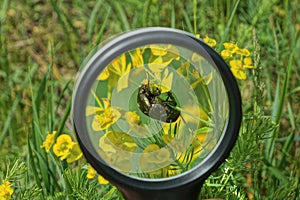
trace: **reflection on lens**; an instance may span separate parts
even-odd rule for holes
[[[86,109],[87,126],[89,135],[94,147],[105,163],[127,175],[144,178],[165,178],[181,174],[200,164],[214,148],[218,142],[226,126],[228,115],[228,101],[224,84],[216,68],[200,55],[184,47],[168,44],[153,44],[139,47],[125,53],[117,57],[100,73],[91,90]]]

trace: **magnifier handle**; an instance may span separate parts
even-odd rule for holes
[[[191,185],[185,185],[184,187],[178,188],[174,188],[170,190],[153,191],[137,189],[133,188],[128,188],[124,189],[119,187],[119,188],[122,192],[125,199],[128,200],[197,200],[202,186],[203,182]]]

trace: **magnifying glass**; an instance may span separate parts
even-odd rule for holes
[[[77,80],[73,96],[72,114],[74,127],[81,149],[87,160],[98,172],[121,191],[125,199],[131,200],[176,199],[197,199],[199,192],[204,181],[227,157],[237,138],[241,120],[241,98],[237,84],[229,68],[219,55],[210,47],[190,33],[170,28],[144,28],[125,33],[111,40],[101,47],[88,61]]]

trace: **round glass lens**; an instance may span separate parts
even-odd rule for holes
[[[97,77],[90,91],[85,110],[88,135],[93,146],[105,164],[127,175],[142,178],[166,178],[181,174],[199,165],[216,146],[226,128],[229,115],[229,103],[225,87],[217,68],[203,56],[184,47],[170,44],[152,44],[138,47],[122,54],[117,57],[105,67]]]

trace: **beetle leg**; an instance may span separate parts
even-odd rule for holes
[[[166,103],[167,101],[169,105],[176,106],[177,104],[175,99],[171,92],[169,92],[171,91],[167,92],[168,96],[166,99]],[[169,97],[171,100],[172,101],[169,101]]]

